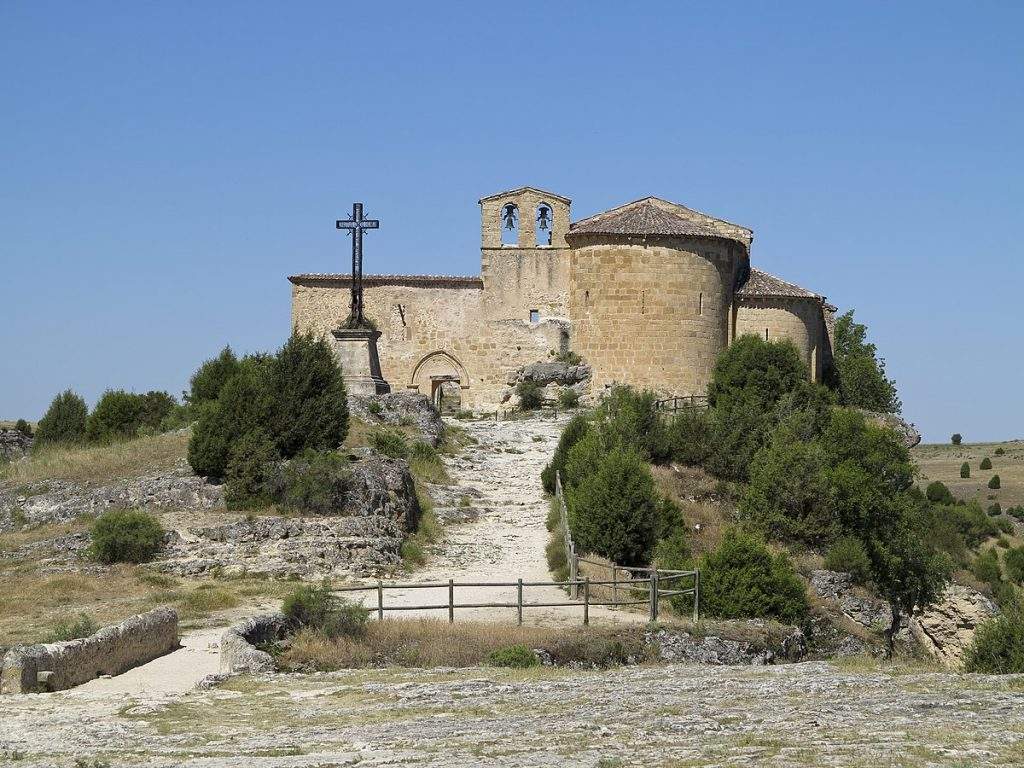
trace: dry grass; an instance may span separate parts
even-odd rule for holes
[[[327,671],[375,666],[428,667],[469,667],[483,665],[492,651],[519,643],[530,648],[544,648],[560,664],[576,662],[601,666],[622,663],[627,656],[644,657],[643,628],[574,628],[570,630],[473,622],[448,623],[440,620],[415,619],[411,620],[388,620],[368,623],[364,637],[329,640],[315,632],[303,632],[296,636],[291,646],[278,660],[286,669],[313,669]]]
[[[725,531],[735,514],[727,500],[721,498],[721,484],[700,468],[684,467],[662,467],[656,466],[651,468],[659,490],[679,504],[689,531],[693,556],[698,557],[718,547]]]
[[[932,444],[920,445],[910,451],[920,470],[918,480],[923,489],[931,481],[938,480],[946,484],[954,495],[965,500],[977,498],[985,508],[997,500],[1003,509],[1024,504],[1024,442],[1014,442],[950,445]],[[971,479],[960,479],[960,466],[965,460],[970,464]],[[1000,475],[1001,489],[995,490],[987,488],[988,480],[995,474]],[[989,457],[993,465],[992,470],[979,470],[979,464],[984,457]],[[1005,453],[1000,456],[994,452],[1001,447]]]
[[[158,471],[172,467],[186,456],[189,433],[184,430],[114,444],[97,446],[43,447],[33,452],[27,460],[12,462],[0,467],[0,479],[14,485],[43,482],[58,479],[88,483],[103,484],[127,477],[135,477],[149,472]]]

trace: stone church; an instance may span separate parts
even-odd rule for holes
[[[364,275],[365,314],[381,333],[378,343],[380,366],[393,391],[413,390],[435,398],[456,396],[464,409],[496,410],[508,395],[509,376],[519,369],[570,349],[592,367],[594,393],[616,382],[654,390],[668,396],[704,394],[717,356],[738,335],[752,333],[770,340],[792,339],[807,363],[809,376],[818,381],[831,359],[831,327],[835,310],[823,296],[751,267],[752,230],[658,198],[648,197],[572,223],[570,199],[528,186],[481,198],[481,270],[479,276]],[[346,319],[349,309],[350,274],[297,274],[292,276],[292,326],[326,336]]]

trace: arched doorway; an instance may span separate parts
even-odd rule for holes
[[[462,408],[463,399],[463,391],[469,388],[470,378],[463,364],[450,353],[443,350],[436,350],[423,357],[415,367],[408,383],[407,387],[428,396],[438,410],[447,413],[454,413]]]

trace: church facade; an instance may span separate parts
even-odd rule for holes
[[[364,312],[380,332],[378,350],[382,372],[393,391],[414,390],[432,397],[458,395],[462,408],[498,410],[508,395],[508,377],[519,369],[571,349],[593,368],[592,390],[623,382],[670,396],[704,394],[717,356],[737,336],[751,332],[769,340],[792,339],[806,362],[809,376],[818,381],[831,359],[831,327],[835,309],[822,296],[751,267],[752,230],[658,198],[645,198],[573,223],[570,199],[528,186],[481,198],[481,271],[479,276],[364,275]],[[350,274],[292,274],[292,326],[326,336],[348,317],[350,298]]]

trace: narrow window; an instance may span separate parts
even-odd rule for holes
[[[585,307],[589,307],[590,299],[590,294],[589,290],[585,290],[584,301],[584,305]]]
[[[698,299],[698,315],[703,315],[703,293],[701,292]]]
[[[765,341],[768,341],[769,339],[769,330],[766,326],[765,331]]]
[[[641,291],[641,314],[645,314],[645,291]]]
[[[518,245],[519,225],[519,214],[518,207],[513,203],[508,203],[502,206],[500,214],[501,219],[502,235],[501,241],[503,246],[511,246]]]
[[[529,312],[529,317],[530,323],[539,323],[539,310],[531,309]]]
[[[548,246],[552,245],[553,214],[553,210],[550,205],[545,202],[538,203],[536,211],[536,225],[535,229],[536,237],[536,245],[540,247]]]

